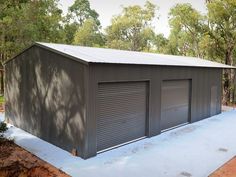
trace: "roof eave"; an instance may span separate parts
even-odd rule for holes
[[[26,51],[33,47],[35,44],[33,44],[31,45],[20,52],[12,57],[12,58],[9,59],[4,62],[3,65],[5,65],[9,62],[15,59],[17,59],[15,58],[22,54]]]
[[[215,69],[213,68],[218,69],[236,69],[236,67],[232,66],[227,66],[229,65],[223,66],[200,66],[202,65],[197,66],[196,64],[196,66],[192,65],[194,66],[186,65],[171,65],[157,64],[159,65],[153,64],[149,64],[133,63],[120,63],[104,62],[87,62],[90,64],[106,64],[121,65],[144,65],[155,66],[176,67],[186,67],[201,68],[211,68]]]
[[[54,53],[59,54],[63,56],[71,59],[86,65],[89,65],[89,62],[86,61],[81,59],[65,53],[58,50],[56,50],[52,48],[48,47],[37,42],[34,44],[34,45],[48,50]]]
[[[66,54],[57,50],[51,48],[41,44],[37,42],[35,42],[35,43],[26,48],[19,53],[17,54],[13,57],[7,60],[2,64],[5,65],[9,62],[15,59],[20,55],[22,54],[26,51],[30,49],[35,46],[48,50],[54,53],[59,54],[63,56],[71,59],[86,65],[89,65],[89,63],[76,57],[72,56],[68,54]]]

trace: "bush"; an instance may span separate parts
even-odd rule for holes
[[[0,133],[4,133],[8,128],[7,129],[7,124],[3,122],[1,122],[0,125]]]

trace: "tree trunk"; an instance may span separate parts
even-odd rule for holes
[[[235,95],[236,97],[236,84],[235,86],[236,82],[235,78],[236,80],[235,75],[235,70],[232,70],[231,79],[232,77],[232,84],[233,84],[231,97],[233,105],[234,104],[236,103],[235,97],[236,99]]]
[[[223,90],[223,104],[228,105],[232,100],[231,101],[231,96],[233,80],[232,75],[233,75],[232,72],[234,72],[230,69],[224,69],[224,75],[223,73],[224,77]],[[229,49],[227,49],[225,56],[225,63],[226,65],[230,65],[234,64],[231,62],[233,62],[232,58],[233,50]]]
[[[228,104],[230,101],[230,88],[229,90],[230,86],[230,73],[229,69],[225,69],[224,72],[223,76],[224,76],[223,91],[223,99],[222,103],[225,105],[229,105]]]
[[[0,78],[0,85],[1,83],[0,91],[1,93],[0,94],[3,95],[4,93],[4,70],[0,70],[1,75]]]

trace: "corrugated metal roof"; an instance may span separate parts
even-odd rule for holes
[[[207,60],[191,57],[178,56],[158,54],[154,53],[139,52],[129,51],[110,49],[99,48],[89,47],[85,47],[72,45],[68,45],[48,43],[36,43],[36,45],[64,54],[65,54],[86,63],[101,63],[124,64],[128,64],[149,65],[153,65],[176,66],[200,67],[223,68],[235,68],[235,67]]]

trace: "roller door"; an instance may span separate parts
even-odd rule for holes
[[[189,122],[189,118],[190,100],[190,80],[180,80],[176,81],[163,81],[162,85],[161,106],[161,131],[171,128],[184,124]]]
[[[140,138],[145,137],[146,127],[147,93],[147,82],[122,82],[120,83],[100,83],[98,86],[97,111],[97,151],[99,151],[129,142]]]

